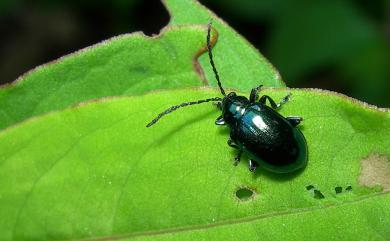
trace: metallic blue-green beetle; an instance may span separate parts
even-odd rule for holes
[[[182,107],[214,101],[217,102],[217,106],[222,110],[222,115],[215,120],[216,125],[228,125],[231,131],[228,145],[239,150],[238,154],[235,158],[235,166],[239,162],[243,151],[249,156],[249,171],[255,171],[258,165],[267,170],[278,173],[286,173],[293,172],[306,166],[308,155],[306,141],[302,133],[296,126],[302,121],[302,117],[284,117],[275,111],[283,104],[289,100],[290,95],[285,96],[277,105],[273,99],[266,95],[261,96],[259,100],[257,101],[261,85],[252,89],[249,99],[243,96],[237,96],[234,91],[226,95],[219,78],[219,76],[214,64],[210,41],[211,24],[209,24],[207,35],[207,45],[210,62],[223,98],[217,97],[191,102],[188,102],[173,106],[161,113],[146,126],[149,127],[156,123],[160,118]],[[268,99],[270,107],[265,104]]]

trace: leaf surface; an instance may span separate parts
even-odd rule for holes
[[[16,82],[0,89],[0,130],[28,118],[56,110],[62,109],[74,104],[89,100],[108,96],[131,95],[138,94],[157,89],[169,89],[183,87],[200,86],[205,84],[194,69],[194,62],[200,51],[205,45],[206,28],[199,26],[189,26],[185,27],[170,27],[164,30],[161,36],[150,38],[140,33],[128,34],[116,37],[96,45],[87,48],[35,69],[22,77]]]
[[[368,239],[383,240],[390,236],[388,227],[390,223],[388,175],[374,181],[378,175],[371,175],[372,183],[358,179],[363,175],[362,161],[370,158],[371,168],[377,168],[378,160],[382,160],[380,168],[390,171],[390,113],[386,110],[379,110],[331,93],[312,90],[268,90],[261,92],[278,100],[291,91],[292,99],[279,111],[285,116],[294,115],[302,116],[304,120],[300,127],[307,140],[309,151],[309,163],[305,170],[295,174],[277,175],[261,170],[253,174],[248,171],[246,156],[236,168],[232,163],[235,151],[227,146],[228,128],[213,125],[219,111],[211,103],[185,108],[165,117],[149,129],[144,127],[155,115],[173,104],[219,95],[216,90],[202,89],[171,90],[135,97],[109,98],[41,116],[0,132],[0,240],[77,240],[87,238],[95,240],[140,239],[182,240],[217,239],[251,240],[263,238],[271,240],[311,240],[316,239],[339,240]],[[236,191],[244,187],[253,191],[255,195],[244,201],[236,197]],[[339,186],[342,192],[335,192]]]

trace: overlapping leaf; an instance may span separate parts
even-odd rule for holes
[[[218,43],[214,49],[215,61],[225,86],[237,89],[243,91],[248,91],[255,86],[262,84],[266,86],[277,87],[281,87],[285,86],[278,72],[255,48],[222,20],[196,1],[192,0],[181,1],[167,0],[163,0],[172,16],[170,24],[174,26],[179,24],[202,24],[212,22],[219,35]],[[201,66],[205,69],[205,75],[208,80],[213,80],[214,76],[211,70],[208,57],[204,55],[200,57]],[[209,83],[212,86],[216,86],[216,83],[213,81]]]
[[[203,75],[203,71],[197,64],[198,55],[205,49],[206,25],[211,19],[215,17],[214,26],[222,37],[215,51],[216,59],[223,80],[227,87],[233,87],[240,90],[249,90],[252,86],[262,84],[275,87],[285,86],[277,72],[260,53],[230,28],[200,4],[193,0],[165,2],[172,14],[171,26],[163,30],[160,36],[150,38],[139,33],[124,35],[117,37],[75,53],[45,65],[41,66],[21,77],[13,84],[0,88],[0,129],[4,128],[29,118],[55,110],[62,109],[74,104],[89,100],[108,96],[129,95],[144,93],[151,90],[207,85],[215,85],[213,73],[210,68],[204,70],[206,79]],[[209,67],[207,56],[203,56],[200,60],[202,68]],[[198,24],[198,26],[189,26],[189,24]],[[206,80],[212,80],[209,84]],[[198,73],[193,70],[197,68]]]
[[[165,89],[203,85],[202,81],[199,76],[194,70],[193,62],[197,54],[205,44],[206,29],[200,26],[168,28],[160,37],[150,38],[139,33],[120,36],[88,48],[44,66],[39,67],[21,78],[16,82],[0,89],[0,128],[4,128],[25,119],[55,110],[61,109],[80,102],[101,97],[138,94],[157,89]]]

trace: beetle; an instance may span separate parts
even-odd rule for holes
[[[305,167],[308,159],[308,152],[305,137],[297,127],[303,119],[297,116],[282,117],[276,110],[289,100],[291,93],[286,96],[277,104],[270,96],[262,95],[258,101],[259,93],[262,85],[252,89],[249,98],[237,95],[234,91],[226,94],[222,86],[213,58],[210,41],[211,24],[209,22],[207,32],[207,47],[210,63],[223,98],[217,97],[183,103],[171,107],[161,113],[146,126],[151,127],[162,117],[182,107],[210,102],[216,102],[218,107],[222,111],[222,115],[216,119],[215,125],[227,125],[230,129],[230,137],[227,142],[229,146],[238,150],[234,164],[237,165],[240,161],[243,152],[249,157],[249,170],[254,172],[259,165],[269,171],[277,173],[288,173],[296,171]],[[268,99],[270,106],[265,104]]]

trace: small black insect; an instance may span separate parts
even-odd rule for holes
[[[230,92],[227,96],[220,82],[218,73],[214,64],[210,41],[211,24],[208,24],[207,45],[210,62],[223,98],[216,97],[192,102],[188,102],[173,106],[161,113],[146,126],[149,127],[156,123],[160,118],[182,107],[214,101],[217,102],[217,106],[222,110],[222,115],[216,119],[215,125],[223,125],[227,124],[231,129],[228,145],[239,150],[238,154],[235,158],[235,166],[239,162],[243,151],[249,156],[249,170],[253,172],[259,165],[270,171],[278,173],[286,173],[295,171],[306,166],[308,155],[306,141],[302,133],[296,126],[302,121],[302,117],[284,117],[275,111],[283,104],[289,100],[290,94],[285,97],[277,104],[271,97],[264,95],[257,101],[259,92],[262,85],[252,89],[250,95],[249,100],[243,96],[237,96],[235,92]],[[265,105],[268,99],[271,107]]]

